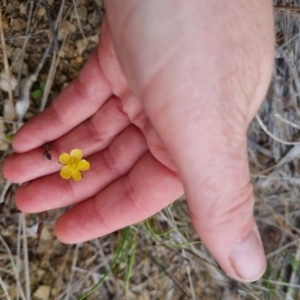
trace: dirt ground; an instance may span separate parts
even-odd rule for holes
[[[163,300],[190,299],[300,299],[300,229],[300,199],[299,195],[300,173],[299,163],[300,145],[283,143],[300,141],[300,83],[299,78],[300,38],[300,0],[274,0],[274,13],[276,41],[275,65],[272,83],[267,96],[258,114],[263,126],[256,119],[251,123],[248,133],[248,148],[250,169],[256,198],[255,216],[259,226],[268,260],[268,268],[262,279],[253,283],[237,283],[226,276],[211,257],[193,229],[184,197],[160,212],[151,219],[98,239],[75,245],[66,245],[59,242],[52,233],[55,220],[65,209],[54,210],[43,216],[19,213],[14,204],[14,193],[17,186],[6,182],[0,171],[0,179],[0,299],[78,299],[98,282],[103,281],[100,285],[87,299],[132,299],[145,300],[159,299]],[[47,7],[44,1],[1,0],[0,38],[0,104],[0,164],[12,151],[10,141],[17,128],[49,104],[62,89],[75,77],[98,42],[101,34],[101,23],[105,10],[101,0],[69,0],[61,1],[47,0]],[[16,121],[13,114],[16,102],[21,97],[28,97],[30,106],[21,121]],[[11,95],[5,88],[5,67],[6,63],[12,73],[12,84],[16,85]],[[43,218],[43,227],[37,248],[38,228]],[[281,140],[276,141],[269,133]]]

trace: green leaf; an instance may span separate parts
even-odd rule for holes
[[[122,234],[116,250],[112,259],[112,261],[109,268],[105,273],[101,279],[89,290],[80,297],[79,300],[81,300],[85,299],[97,289],[105,280],[111,270],[112,270],[121,254],[124,249],[124,247],[130,235],[130,227],[127,227],[122,230]]]
[[[40,90],[44,91],[45,89],[45,83],[44,82],[40,82],[39,84]]]
[[[14,133],[9,133],[7,134],[6,135],[6,141],[9,143],[11,143],[14,136]]]
[[[43,93],[43,90],[39,89],[37,89],[31,92],[31,94],[32,98],[36,100],[42,97]]]

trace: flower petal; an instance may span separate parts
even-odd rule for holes
[[[83,171],[89,170],[90,168],[90,163],[87,161],[83,159],[84,160],[82,160],[77,164],[78,170]]]
[[[72,168],[69,166],[65,166],[61,169],[60,174],[60,176],[64,179],[70,179],[72,175]]]
[[[70,154],[72,158],[76,158],[79,162],[82,158],[82,150],[78,149],[73,149],[75,150],[72,150]]]
[[[67,165],[71,159],[71,156],[70,155],[66,153],[62,153],[59,158],[59,162],[63,164]]]
[[[75,169],[72,169],[72,178],[76,181],[78,181],[82,179],[82,175],[80,171]]]

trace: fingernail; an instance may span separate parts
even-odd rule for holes
[[[253,229],[253,230],[235,244],[230,253],[229,258],[231,262],[233,268],[241,280],[249,282],[257,280],[262,276],[266,268],[266,261],[264,252],[257,229]]]

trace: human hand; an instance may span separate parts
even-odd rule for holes
[[[17,191],[16,202],[19,208],[26,212],[36,212],[76,204],[58,220],[55,229],[59,239],[67,243],[75,243],[94,238],[145,219],[173,201],[185,191],[194,225],[201,238],[226,273],[237,280],[249,281],[257,279],[265,269],[264,254],[252,214],[254,201],[249,176],[246,146],[246,131],[266,92],[270,78],[272,66],[273,40],[271,2],[267,0],[257,0],[252,2],[221,0],[187,2],[174,0],[156,1],[127,1],[125,5],[118,1],[110,0],[107,4],[107,18],[104,22],[100,44],[79,75],[57,98],[51,106],[24,125],[14,137],[13,146],[17,153],[8,158],[3,167],[4,175],[13,182],[32,182]],[[60,153],[67,152],[75,148],[80,148],[91,163],[91,170],[84,173],[84,179],[78,182],[61,180],[58,173],[60,167],[57,162]],[[43,146],[47,142],[51,142],[52,161],[42,160]]]

